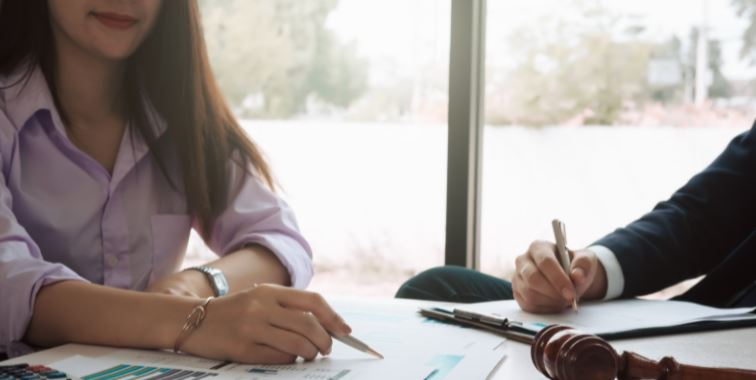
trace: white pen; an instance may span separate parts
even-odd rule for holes
[[[557,249],[559,255],[560,263],[565,272],[569,278],[571,263],[566,244],[566,228],[564,223],[555,218],[552,222],[556,243]],[[573,292],[574,296],[572,300],[572,309],[576,312],[578,311],[577,296],[577,292],[573,285]]]
[[[383,359],[383,355],[379,353],[360,340],[350,335],[338,336],[331,334],[333,338],[353,348],[358,350],[372,355],[378,358]]]

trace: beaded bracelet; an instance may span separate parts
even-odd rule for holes
[[[208,297],[203,303],[194,307],[188,315],[175,342],[173,350],[176,354],[179,352],[181,347],[189,336],[201,325],[207,313],[206,310],[207,306],[214,297]]]

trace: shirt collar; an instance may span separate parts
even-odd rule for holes
[[[3,89],[0,93],[4,104],[6,114],[19,131],[26,125],[29,119],[42,109],[49,112],[54,126],[62,135],[67,136],[63,123],[55,104],[45,77],[39,66],[35,66],[31,73],[26,77],[28,65],[20,65],[16,71],[0,81],[0,85]],[[153,129],[157,138],[165,133],[167,127],[165,122],[148,99],[143,96],[143,105],[146,111],[148,122]]]
[[[37,66],[27,75],[28,65],[20,65],[14,72],[5,78],[2,82],[3,89],[2,93],[5,112],[8,117],[19,131],[25,126],[30,118],[40,110],[46,110],[50,112],[56,128],[65,135],[61,120],[56,108],[45,78],[40,68]]]

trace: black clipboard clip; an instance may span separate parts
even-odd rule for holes
[[[499,335],[511,340],[528,344],[532,344],[535,334],[522,328],[522,323],[493,315],[488,315],[473,313],[457,309],[451,310],[439,307],[430,307],[428,308],[420,308],[419,313],[425,317],[464,326],[479,328]]]

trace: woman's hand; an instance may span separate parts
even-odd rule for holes
[[[319,354],[327,355],[331,352],[332,340],[329,332],[339,336],[350,334],[352,330],[319,294],[275,285],[260,285],[254,288],[234,294],[215,299],[207,306],[207,315],[203,323],[188,339],[182,348],[182,351],[205,357],[245,363],[291,363],[299,356],[310,361]]]
[[[206,298],[214,294],[208,280],[203,273],[195,270],[187,270],[170,274],[150,284],[145,290],[147,292],[169,294],[167,295],[185,296],[197,298]]]
[[[516,258],[516,273],[513,279],[512,284],[515,299],[524,311],[538,313],[554,313],[562,311],[569,306],[574,298],[581,299],[599,299],[606,293],[607,283],[605,271],[601,263],[593,252],[588,250],[569,251],[572,258],[569,276],[562,268],[557,258],[557,250],[555,245],[549,242],[535,241],[530,246],[526,253]]]

